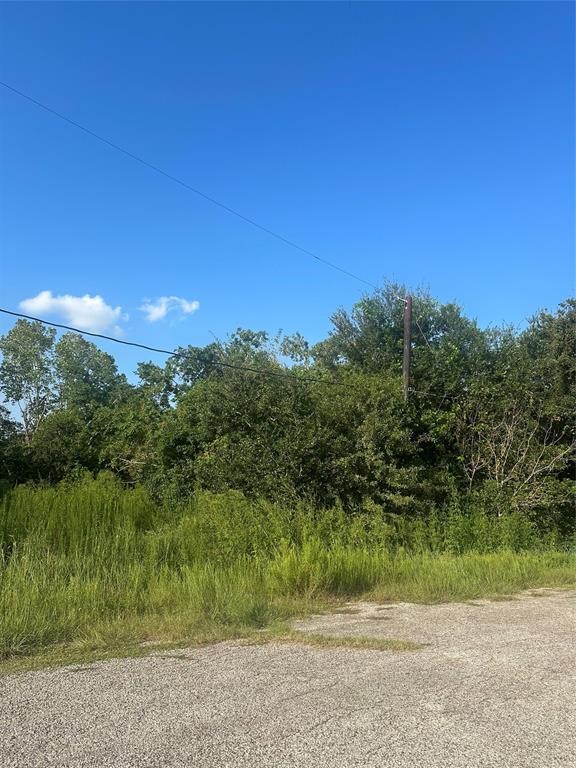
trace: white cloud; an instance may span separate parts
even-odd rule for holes
[[[146,314],[148,322],[155,322],[164,318],[171,310],[179,309],[184,315],[188,315],[196,311],[199,307],[199,301],[191,301],[175,296],[162,296],[153,301],[146,299],[139,309]]]
[[[50,290],[40,292],[37,296],[20,301],[20,307],[27,313],[40,316],[49,315],[56,315],[65,320],[67,325],[72,325],[80,329],[97,333],[112,330],[114,334],[120,335],[122,331],[117,323],[121,320],[128,319],[128,315],[122,315],[122,310],[120,306],[114,308],[106,303],[100,295],[92,296],[88,294],[81,296],[64,295],[54,296]]]

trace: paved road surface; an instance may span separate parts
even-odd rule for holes
[[[360,605],[360,612],[322,617],[298,624],[304,630],[398,638],[428,643],[421,651],[397,653],[346,649],[319,649],[296,645],[244,646],[228,642],[207,648],[163,652],[148,658],[111,661],[0,678],[0,765],[4,768],[153,767],[320,768],[429,768],[567,768],[576,767],[576,592],[558,592],[506,602],[420,606],[404,604],[380,606]]]

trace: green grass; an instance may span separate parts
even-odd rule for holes
[[[139,488],[128,492],[109,480],[39,490],[20,488],[3,496],[0,512],[0,669],[7,671],[73,661],[147,653],[158,648],[242,638],[258,643],[272,639],[294,642],[298,636],[286,629],[289,619],[336,608],[353,598],[431,602],[504,596],[539,587],[564,587],[576,585],[576,554],[549,550],[532,551],[518,546],[532,534],[523,522],[496,523],[489,521],[494,551],[486,551],[486,541],[470,548],[471,524],[458,521],[468,544],[442,551],[421,533],[425,529],[434,530],[435,542],[454,537],[454,521],[440,532],[438,521],[421,522],[412,548],[404,526],[402,537],[384,515],[368,520],[343,518],[340,510],[283,509],[261,502],[249,502],[238,494],[202,495],[191,503],[175,509],[158,508]],[[321,642],[306,634],[306,643]],[[328,644],[349,642],[323,639]],[[362,647],[377,647],[370,640]]]

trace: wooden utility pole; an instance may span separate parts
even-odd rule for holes
[[[404,336],[403,359],[403,383],[404,399],[406,403],[409,398],[410,376],[411,350],[411,335],[412,313],[412,298],[409,294],[405,299],[404,318]]]

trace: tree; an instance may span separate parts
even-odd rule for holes
[[[101,350],[94,344],[75,333],[65,333],[55,346],[55,369],[60,405],[68,409],[76,409],[84,413],[89,413],[95,408],[109,404],[119,388],[128,386],[125,377],[119,374],[113,357]]]
[[[29,456],[31,468],[36,476],[55,483],[69,476],[74,470],[79,469],[94,471],[98,469],[96,448],[93,444],[93,433],[90,423],[83,418],[79,410],[71,409],[53,411],[40,424],[31,439]]]
[[[55,329],[44,327],[41,323],[19,319],[11,330],[0,339],[0,351],[3,357],[0,367],[0,388],[8,402],[18,407],[23,421],[25,439],[28,444],[36,430],[52,409],[56,401],[53,362]]]
[[[8,410],[5,406],[0,405],[0,479],[14,482],[23,478],[21,430],[21,425],[12,418]]]
[[[98,453],[99,465],[101,469],[110,469],[124,481],[132,484],[150,479],[150,474],[156,476],[157,456],[157,432],[163,416],[163,412],[144,391],[134,390],[119,402],[98,408],[90,420],[90,432],[92,444]]]
[[[174,370],[170,360],[164,367],[150,362],[139,363],[137,367],[137,373],[139,380],[139,390],[152,400],[161,409],[166,410],[170,407],[173,396],[175,392],[174,381]]]
[[[454,304],[441,304],[423,291],[414,296],[412,396],[406,405],[401,390],[403,287],[390,285],[363,299],[349,312],[338,310],[330,336],[311,349],[304,338],[242,329],[205,347],[184,347],[162,367],[150,362],[138,365],[139,384],[131,387],[118,372],[113,358],[76,334],[66,334],[54,347],[54,332],[21,320],[0,342],[4,354],[0,374],[7,400],[21,406],[25,430],[20,431],[6,410],[0,412],[0,458],[3,476],[15,482],[38,477],[53,482],[82,470],[110,469],[125,483],[146,485],[158,498],[182,498],[198,490],[240,490],[249,496],[288,501],[307,499],[321,507],[338,503],[350,514],[366,506],[405,516],[459,504],[462,510],[482,509],[500,514],[514,510],[567,533],[574,529],[573,485],[575,448],[576,344],[576,300],[563,303],[556,313],[540,312],[522,334],[510,327],[482,330]]]
[[[414,387],[440,396],[461,390],[473,376],[477,376],[485,368],[489,347],[489,335],[479,329],[475,322],[463,316],[460,308],[454,304],[441,304],[424,291],[414,293],[412,345],[413,353],[411,376]],[[331,318],[334,327],[328,338],[315,346],[312,351],[317,362],[332,369],[347,364],[370,373],[400,373],[402,365],[404,304],[402,298],[408,291],[403,285],[387,284],[384,288],[362,298],[349,313],[341,308]]]
[[[370,372],[386,370],[401,370],[403,336],[403,302],[397,297],[405,292],[404,287],[394,284],[389,284],[369,297],[365,296],[355,305],[350,313],[343,309],[337,310],[331,317],[333,328],[326,340],[320,342],[313,347],[312,354],[319,364],[333,369],[342,364],[349,364]]]
[[[576,446],[574,435],[567,435],[567,429],[558,425],[557,421],[543,415],[534,401],[518,401],[512,398],[504,401],[491,397],[478,396],[467,400],[460,406],[456,429],[462,467],[467,478],[470,489],[480,481],[488,481],[494,491],[495,507],[503,502],[511,509],[532,510],[548,506],[551,501],[558,503],[557,487],[551,495],[549,480],[561,475],[564,468],[573,457]]]
[[[532,318],[528,327],[520,337],[520,345],[526,352],[530,361],[530,378],[533,391],[543,402],[547,411],[574,426],[576,414],[574,406],[576,398],[576,299],[570,299],[560,304],[555,314],[543,311],[538,313]]]

